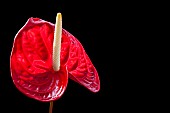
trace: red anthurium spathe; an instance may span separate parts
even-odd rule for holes
[[[60,63],[61,63],[59,72],[54,71],[52,65],[52,54],[54,34],[54,29],[55,25],[51,23],[41,19],[37,18],[33,18],[31,17],[15,36],[12,50],[10,58],[10,62],[11,76],[14,83],[18,90],[29,97],[37,100],[45,102],[52,101],[59,99],[63,94],[66,89],[68,82],[68,78],[72,79],[81,85],[93,92],[98,92],[100,89],[100,82],[99,77],[97,71],[89,58],[80,42],[74,36],[64,29],[62,29],[61,47],[60,56]]]

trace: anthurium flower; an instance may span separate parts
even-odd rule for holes
[[[24,26],[20,29],[14,38],[14,40],[10,58],[10,63],[11,75],[13,82],[17,89],[27,96],[34,99],[45,102],[52,101],[59,99],[63,94],[66,89],[68,82],[68,78],[78,83],[86,88],[92,92],[98,92],[100,89],[100,81],[97,70],[95,68],[82,45],[77,38],[76,39],[73,35],[63,28],[62,29],[61,47],[60,56],[60,71],[54,71],[52,64],[52,57],[53,45],[54,33],[55,25],[50,22],[43,20],[39,18],[35,18],[31,17],[27,21]]]

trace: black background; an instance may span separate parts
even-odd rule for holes
[[[54,103],[53,113],[76,112],[74,113],[84,112],[88,113],[97,112],[134,111],[134,109],[139,107],[137,103],[141,100],[141,97],[135,96],[141,93],[137,91],[137,87],[134,88],[135,85],[131,78],[135,74],[141,74],[140,72],[136,73],[135,69],[138,69],[137,64],[137,58],[138,54],[134,51],[136,54],[131,55],[132,51],[131,48],[135,48],[135,46],[132,47],[132,37],[136,36],[138,21],[135,19],[138,19],[137,13],[140,12],[131,13],[136,9],[129,6],[124,2],[95,1],[86,0],[84,1],[80,0],[60,1],[45,0],[43,1],[39,0],[19,1],[6,1],[0,4],[1,8],[0,20],[1,24],[0,37],[0,54],[1,56],[0,61],[1,65],[0,72],[0,102],[2,111],[10,112],[10,111],[18,113],[48,113],[49,103],[45,103],[34,100],[27,97],[17,90],[14,85],[11,78],[9,64],[10,54],[12,47],[14,37],[20,28],[24,25],[28,18],[33,17],[37,17],[50,22],[55,23],[55,17],[58,12],[62,12],[63,27],[72,34],[80,41],[97,70],[99,74],[101,85],[101,90],[97,93],[93,93],[76,83],[70,80],[67,88],[62,97]],[[134,83],[138,82],[137,78]],[[138,41],[134,44],[137,45]]]

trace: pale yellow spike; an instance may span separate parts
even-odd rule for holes
[[[53,60],[53,67],[54,71],[58,71],[60,68],[60,58],[61,44],[62,30],[62,17],[61,13],[57,13],[56,20],[55,29],[54,33],[53,48],[53,56],[52,54]]]

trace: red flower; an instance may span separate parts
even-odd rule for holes
[[[14,83],[18,90],[27,96],[34,99],[45,102],[52,101],[56,100],[60,98],[64,92],[67,86],[69,77],[71,79],[93,92],[98,92],[100,89],[100,82],[99,77],[97,71],[89,58],[80,42],[74,36],[64,29],[62,29],[61,51],[60,54],[60,63],[61,63],[59,72],[54,71],[52,67],[52,52],[54,32],[54,24],[38,18],[29,18],[25,25],[23,26],[15,36],[12,50],[10,58],[10,62],[11,76]]]

